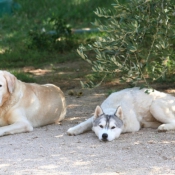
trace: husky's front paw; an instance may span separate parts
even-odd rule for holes
[[[71,136],[71,135],[74,136],[78,134],[76,131],[76,128],[75,130],[73,126],[72,128],[69,128],[67,132],[67,134]]]

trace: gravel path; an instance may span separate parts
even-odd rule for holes
[[[33,132],[0,137],[0,148],[1,152],[0,159],[0,174],[3,175],[69,175],[158,175],[175,175],[175,137],[174,132],[159,133],[155,130],[151,129],[143,129],[136,133],[131,133],[123,134],[117,139],[112,142],[100,142],[93,132],[88,132],[78,136],[68,136],[66,132],[68,128],[73,126],[79,122],[84,120],[92,115],[97,104],[100,104],[106,97],[103,89],[98,89],[91,91],[84,91],[82,97],[78,98],[74,96],[69,96],[67,92],[65,92],[67,101],[68,108],[67,117],[62,123],[50,125],[39,128],[35,128]]]

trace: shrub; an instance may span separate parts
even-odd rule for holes
[[[31,41],[29,45],[29,48],[33,49],[42,50],[49,50],[47,51],[57,50],[58,52],[62,52],[66,50],[70,50],[74,44],[74,43],[71,31],[71,27],[67,24],[65,20],[60,17],[56,17],[54,16],[48,20],[48,22],[50,25],[52,30],[51,31],[47,31],[44,29],[34,30],[30,30],[29,35]]]
[[[121,80],[135,86],[142,82],[145,86],[149,86],[149,83],[158,79],[166,77],[167,71],[172,73],[175,65],[175,50],[174,52],[175,44],[175,6],[173,0],[128,0],[128,2],[124,4],[117,1],[114,5],[112,3],[113,9],[104,9],[98,8],[95,13],[100,18],[106,18],[105,23],[99,20],[95,20],[94,25],[98,27],[99,30],[106,33],[105,37],[100,37],[92,44],[85,46],[81,45],[78,49],[79,55],[85,60],[92,65],[93,72],[100,72],[106,75],[113,74],[118,74]],[[97,57],[89,59],[85,51],[94,51]]]

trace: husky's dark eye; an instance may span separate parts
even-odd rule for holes
[[[102,128],[104,127],[102,125],[98,125]]]
[[[114,126],[112,127],[111,128],[111,129],[115,129],[117,127]]]
[[[0,86],[1,87],[2,87],[1,83]]]

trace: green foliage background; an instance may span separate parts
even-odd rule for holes
[[[65,33],[63,30],[61,33],[61,40],[56,40],[60,38],[60,34],[54,35],[48,35],[50,31],[61,30],[59,26],[63,27],[64,29],[73,28],[75,29],[80,28],[92,27],[91,22],[95,20],[95,15],[93,11],[98,7],[110,7],[113,0],[104,1],[98,0],[54,0],[38,0],[34,1],[28,0],[16,0],[15,2],[19,3],[21,7],[19,10],[15,10],[12,15],[5,15],[0,18],[0,62],[1,60],[0,68],[14,68],[31,65],[38,66],[42,64],[47,63],[71,61],[75,60],[75,55],[76,55],[75,51],[80,43],[86,43],[86,41],[92,40],[97,34],[70,35],[65,37]],[[63,24],[61,20],[64,20]]]
[[[120,76],[121,81],[126,82],[133,86],[135,86],[141,83],[145,86],[149,86],[149,83],[159,79],[166,79],[170,73],[172,76],[174,72],[175,62],[175,3],[173,0],[128,0],[127,3],[122,3],[117,1],[112,5],[113,9],[98,8],[95,13],[100,18],[105,18],[105,22],[99,19],[94,22],[94,25],[99,28],[100,31],[105,32],[106,35],[97,39],[94,43],[86,46],[81,45],[78,50],[79,55],[85,60],[91,64],[94,72],[102,73],[103,75],[107,76],[111,74]],[[88,58],[86,51],[93,51],[97,57],[94,58]]]

